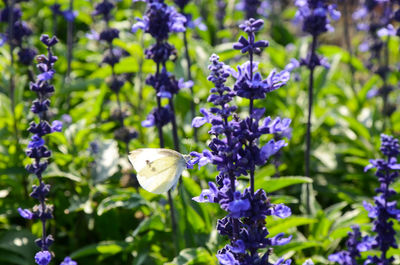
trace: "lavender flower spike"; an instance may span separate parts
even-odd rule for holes
[[[55,45],[58,41],[55,37],[50,38],[48,35],[42,35],[40,39],[47,46],[48,56],[42,55],[37,57],[38,64],[37,67],[40,72],[35,83],[30,83],[30,89],[37,94],[37,99],[33,101],[31,111],[38,116],[39,122],[32,121],[28,130],[33,135],[26,151],[27,156],[32,159],[32,164],[27,165],[26,168],[29,173],[36,175],[39,185],[33,185],[30,196],[40,202],[31,210],[18,208],[18,211],[23,218],[28,219],[38,219],[43,223],[42,227],[45,228],[47,220],[52,218],[53,207],[46,204],[46,197],[49,193],[50,189],[50,185],[43,183],[42,175],[48,165],[47,158],[51,157],[51,151],[47,149],[43,136],[55,132],[60,132],[62,129],[62,123],[59,121],[55,121],[50,125],[46,119],[46,112],[51,104],[49,98],[54,91],[54,87],[49,83],[53,77],[55,72],[53,67],[55,62],[57,61],[57,57],[52,54],[51,47]],[[34,241],[41,250],[35,256],[35,262],[40,265],[46,265],[50,263],[52,256],[48,250],[50,246],[54,241],[51,235],[46,235],[46,230],[43,229],[41,238]]]
[[[250,55],[250,61],[237,68],[237,72],[220,61],[218,56],[214,54],[210,57],[210,64],[208,68],[211,72],[207,79],[215,84],[208,99],[214,106],[208,110],[200,109],[203,116],[194,118],[192,122],[193,126],[198,127],[207,123],[212,125],[209,133],[212,137],[209,148],[201,153],[192,152],[193,160],[189,163],[202,166],[208,163],[214,164],[219,172],[215,182],[210,182],[208,189],[203,190],[199,196],[192,199],[198,202],[218,203],[227,214],[224,218],[218,220],[217,226],[218,234],[229,237],[230,243],[218,251],[217,256],[220,264],[236,265],[267,264],[291,264],[290,260],[279,259],[274,263],[269,262],[271,250],[259,251],[275,245],[285,245],[291,240],[291,236],[285,238],[283,232],[271,238],[267,238],[269,233],[265,225],[265,217],[274,215],[280,218],[285,218],[291,215],[290,208],[282,204],[274,205],[270,203],[264,190],[254,190],[254,173],[256,166],[264,165],[270,156],[287,144],[283,141],[271,141],[261,148],[257,145],[261,135],[282,131],[289,126],[291,120],[278,118],[273,121],[269,117],[262,119],[266,110],[254,108],[253,101],[260,98],[265,98],[266,94],[283,85],[287,80],[288,75],[276,78],[274,74],[264,80],[257,71],[258,63],[253,61],[253,55],[261,53],[261,48],[268,47],[268,41],[255,41],[255,33],[264,25],[262,20],[251,19],[240,25],[241,29],[247,33],[248,38],[240,37],[234,48]],[[247,98],[250,103],[250,115],[244,119],[240,119],[233,99],[237,96]],[[250,186],[241,191],[237,190],[238,182],[237,177],[243,175],[250,175]],[[233,88],[227,87],[225,83],[231,74],[236,80]]]
[[[387,252],[391,247],[396,248],[398,247],[395,236],[396,232],[393,227],[393,222],[389,219],[394,219],[400,221],[400,210],[397,206],[397,202],[389,199],[397,194],[395,190],[389,187],[399,176],[400,164],[397,163],[397,157],[400,152],[400,146],[398,140],[390,136],[382,134],[381,137],[381,151],[386,157],[386,159],[380,159],[370,160],[370,165],[366,166],[366,170],[373,168],[377,168],[375,175],[377,176],[381,186],[375,190],[379,194],[374,197],[375,205],[373,206],[368,203],[364,203],[369,214],[370,217],[374,219],[372,231],[376,233],[374,238],[375,242],[372,243],[372,248],[381,251],[381,256],[369,256],[367,260],[366,264],[390,264],[395,259],[392,257],[387,257]]]

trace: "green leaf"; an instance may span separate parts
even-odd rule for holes
[[[130,194],[126,193],[128,194],[121,194],[108,197],[100,202],[100,203],[97,209],[97,213],[99,216],[106,212],[111,210],[115,208],[119,208],[134,209],[140,206],[145,205],[148,203],[138,194]]]
[[[19,264],[17,265],[31,264],[36,250],[36,246],[34,242],[36,238],[32,234],[30,231],[26,230],[17,231],[15,230],[10,230],[5,232],[0,235],[0,264],[8,264],[5,262],[9,262],[9,264]]]
[[[134,237],[138,235],[138,234],[149,230],[153,230],[164,231],[165,229],[165,222],[160,218],[162,217],[158,215],[154,215],[150,217],[143,220],[137,227],[133,232],[132,235]]]
[[[263,189],[267,192],[273,192],[292,185],[308,183],[312,183],[312,179],[307,177],[299,176],[290,176],[288,177],[272,178],[268,179],[268,177],[263,179],[259,178],[255,180],[255,185],[256,189],[262,188]]]
[[[317,221],[316,219],[308,217],[294,216],[290,216],[290,217],[283,219],[278,218],[274,219],[272,217],[268,218],[267,222],[267,226],[270,233],[269,235],[270,237],[282,232],[286,232],[291,228],[300,226],[308,224],[316,223]]]
[[[108,241],[104,242],[100,242],[96,244],[89,245],[77,250],[77,251],[74,252],[69,256],[73,259],[94,255],[100,255],[98,254],[107,255],[114,255],[123,251],[128,245],[128,243],[121,241]]]
[[[277,246],[274,248],[274,252],[278,255],[276,256],[280,256],[290,251],[298,252],[299,251],[303,249],[317,247],[321,246],[321,243],[317,241],[309,241],[305,242],[291,242],[285,245],[281,246]]]
[[[201,247],[197,248],[182,249],[177,257],[175,257],[173,261],[168,263],[165,263],[165,265],[204,265],[215,264],[215,258],[205,249]]]

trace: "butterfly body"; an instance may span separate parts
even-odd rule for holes
[[[147,191],[158,194],[164,193],[176,185],[182,172],[186,167],[186,161],[185,156],[173,150],[160,148],[144,148],[140,149],[137,149],[131,152],[128,157],[134,168],[137,172],[137,178],[140,185]]]

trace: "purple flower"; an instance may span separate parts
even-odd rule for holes
[[[71,258],[67,256],[60,265],[75,265],[79,264],[77,262],[72,260]]]
[[[52,68],[51,70],[47,71],[44,72],[38,75],[37,78],[38,81],[47,81],[53,78],[53,76],[55,72]]]
[[[36,134],[31,137],[32,140],[29,142],[28,147],[29,148],[38,148],[44,145],[45,143],[44,139],[40,138],[41,137]]]
[[[212,113],[211,113],[207,110],[205,108],[201,108],[200,111],[200,113],[202,113],[204,117],[195,117],[192,122],[192,126],[196,128],[200,127],[206,123],[208,123],[210,122],[212,117],[213,117]]]
[[[38,52],[34,49],[30,48],[21,48],[18,53],[19,61],[23,64],[28,66],[31,65],[32,62],[37,53]],[[0,45],[1,47],[1,42]]]
[[[109,28],[100,32],[99,39],[107,42],[110,43],[115,39],[119,37],[119,30],[114,28]]]
[[[275,236],[276,237],[270,238],[270,245],[273,246],[283,245],[287,244],[291,241],[292,237],[293,236],[290,236],[286,238],[284,238],[284,233],[280,233]]]
[[[359,226],[352,226],[352,232],[348,232],[348,239],[346,243],[347,250],[343,250],[339,252],[329,255],[328,259],[333,262],[336,262],[342,265],[357,265],[357,258],[361,257],[360,252],[365,251],[371,249],[371,237],[366,236],[362,238]]]
[[[70,22],[73,22],[77,16],[78,14],[78,12],[73,10],[64,10],[66,11],[62,11],[62,14],[65,19]]]
[[[314,36],[317,36],[325,32],[329,31],[333,31],[333,27],[330,25],[330,21],[329,17],[334,20],[338,20],[340,17],[340,12],[337,10],[335,5],[328,5],[325,0],[296,0],[295,4],[298,8],[295,18],[296,23],[302,22],[303,24],[302,30]]]
[[[141,125],[144,127],[163,126],[164,126],[170,122],[172,117],[171,110],[168,105],[159,109],[158,108],[154,108],[147,117],[145,121],[142,121]]]
[[[229,216],[236,218],[243,217],[244,212],[248,210],[250,207],[250,203],[248,199],[242,199],[241,194],[239,191],[236,191],[233,196],[234,196],[234,200],[229,203],[228,209],[230,213]]]
[[[223,254],[218,254],[216,255],[220,264],[223,265],[240,265],[239,261],[237,261],[232,253],[228,252]]]
[[[33,213],[28,209],[26,209],[18,208],[18,211],[21,217],[25,219],[32,219],[33,217]]]
[[[271,139],[270,141],[261,148],[260,155],[262,160],[265,161],[270,157],[278,152],[282,147],[287,146],[287,144],[284,140],[280,140],[277,142],[276,143],[274,139]]]
[[[174,32],[182,32],[186,30],[185,26],[186,20],[185,16],[179,13],[172,7],[165,4],[163,0],[155,0],[148,3],[146,14],[143,19],[137,19],[138,22],[132,26],[132,32],[135,33],[139,29],[143,29],[146,33],[150,33],[155,39],[164,40],[168,38],[169,33]]]
[[[242,0],[235,6],[236,10],[243,11],[244,11],[246,19],[254,18],[260,16],[258,15],[262,15],[260,8],[261,4],[264,3],[265,3],[265,1],[255,0]]]
[[[39,265],[48,265],[50,262],[52,258],[51,253],[48,251],[39,251],[35,256],[35,262]]]
[[[48,47],[51,47],[58,43],[58,39],[54,36],[50,38],[47,34],[43,34],[42,36],[41,34],[40,41]],[[50,60],[50,55],[49,58]]]
[[[110,19],[110,15],[111,11],[114,7],[114,4],[107,0],[103,0],[103,2],[99,3],[95,6],[95,10],[92,14],[95,16],[98,15],[102,15],[106,21]]]
[[[291,214],[291,209],[285,205],[283,204],[279,204],[274,207],[273,206],[272,214],[278,217],[283,219],[289,217]]]
[[[209,182],[209,185],[210,189],[204,189],[198,197],[194,197],[193,200],[199,202],[208,202],[212,203],[216,202],[216,198],[218,197],[218,190],[216,186],[213,182]]]
[[[61,121],[55,120],[52,123],[51,128],[53,133],[54,132],[60,132],[62,131],[63,123]]]
[[[302,265],[314,265],[313,261],[311,259],[307,259]]]

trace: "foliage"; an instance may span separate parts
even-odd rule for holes
[[[36,119],[30,109],[37,95],[28,88],[40,71],[31,63],[19,61],[18,52],[27,47],[41,54],[48,53],[39,39],[42,34],[57,35],[59,43],[52,48],[52,53],[58,57],[52,81],[54,91],[46,117],[63,122],[63,131],[42,136],[52,153],[48,167],[43,174],[43,181],[52,186],[46,202],[54,205],[53,218],[46,221],[46,231],[55,238],[50,250],[54,254],[51,264],[60,264],[67,255],[80,264],[105,264],[109,265],[132,264],[219,264],[215,253],[229,242],[218,234],[215,223],[228,213],[213,204],[200,204],[193,200],[219,173],[210,166],[184,171],[180,182],[172,194],[178,232],[173,233],[168,196],[148,193],[137,185],[134,172],[128,160],[126,151],[146,147],[160,147],[157,127],[145,128],[140,125],[156,105],[156,91],[145,82],[146,77],[157,72],[155,63],[145,58],[144,51],[155,42],[150,35],[140,30],[132,34],[132,27],[146,12],[146,3],[128,0],[112,1],[115,5],[107,25],[92,14],[99,0],[73,0],[73,8],[76,12],[73,22],[73,47],[70,73],[68,79],[68,28],[70,0],[32,0],[28,1],[1,1],[0,6],[2,10],[11,2],[21,9],[21,18],[33,31],[11,49],[4,35],[0,36],[0,136],[0,264],[33,264],[35,255],[39,250],[34,240],[42,236],[42,223],[21,218],[17,209],[31,209],[36,203],[29,195],[32,185],[39,185],[38,179],[24,169],[31,161],[24,152],[30,142],[29,123]],[[383,75],[378,63],[370,68],[370,53],[357,50],[369,33],[356,31],[349,22],[351,51],[346,45],[344,20],[351,20],[351,12],[362,8],[354,4],[346,7],[350,12],[338,21],[330,21],[336,31],[321,33],[316,53],[329,61],[330,68],[319,67],[314,69],[314,100],[312,118],[310,177],[305,176],[304,156],[307,119],[309,71],[305,68],[294,69],[287,85],[253,102],[255,109],[263,108],[272,117],[286,117],[292,120],[288,145],[276,154],[266,166],[256,167],[254,189],[264,188],[271,203],[289,205],[293,215],[283,220],[268,215],[266,221],[270,238],[282,232],[293,237],[291,243],[274,248],[270,260],[277,261],[281,257],[293,260],[292,264],[302,264],[309,258],[316,264],[331,264],[327,257],[346,248],[346,239],[352,225],[359,225],[362,236],[374,236],[373,226],[362,201],[373,201],[379,182],[372,172],[363,172],[371,158],[378,158],[381,132],[400,138],[400,99],[398,63],[400,59],[398,36],[377,36],[384,44],[382,58],[388,59],[388,71]],[[240,1],[205,0],[190,2],[176,9],[191,16],[191,25],[186,25],[194,99],[189,88],[183,88],[174,96],[175,116],[181,153],[206,150],[210,138],[206,126],[197,129],[197,142],[192,127],[191,105],[193,100],[198,117],[200,108],[211,106],[206,102],[213,84],[207,80],[209,57],[215,52],[226,65],[241,65],[247,60],[231,47],[240,37],[239,26],[247,15],[237,5]],[[293,21],[296,15],[295,1],[270,1],[270,6],[264,27],[257,33],[256,39],[269,41],[269,46],[258,58],[260,75],[265,76],[273,69],[280,73],[294,58],[306,58],[311,41]],[[175,47],[175,53],[165,64],[166,70],[178,79],[188,77],[183,35],[173,33],[167,41]],[[112,66],[102,63],[104,52],[112,46],[122,52],[120,60]],[[110,42],[98,41],[93,36],[107,27],[119,30],[119,36]],[[121,117],[126,128],[134,128],[138,138],[121,141],[114,133],[121,128]],[[176,148],[171,124],[166,124],[163,135],[165,148]],[[235,102],[242,119],[247,116],[249,101],[245,98],[237,98]],[[116,94],[109,86],[112,76],[124,78],[124,82]],[[388,248],[387,257],[394,257],[392,264],[400,264],[399,248]],[[245,190],[249,178],[242,175],[238,180],[238,189]],[[400,224],[393,219],[396,242],[400,240]],[[0,19],[0,32],[7,34],[8,20]],[[375,249],[361,253],[360,261],[376,254]],[[380,1],[379,5],[391,4],[393,10],[398,11],[397,1]],[[399,194],[400,183],[398,177],[391,186]],[[55,16],[52,6],[57,3],[62,16]],[[338,1],[338,10],[342,11],[348,1]],[[264,136],[259,140],[265,144],[272,136]],[[385,88],[385,96],[372,94]],[[307,199],[305,187],[313,184]],[[264,17],[267,13],[260,11],[255,15]],[[227,85],[234,87],[234,80],[228,80]],[[384,9],[377,6],[374,12],[380,12]],[[168,5],[174,5],[174,1],[166,1]],[[390,199],[398,201],[399,195]]]

